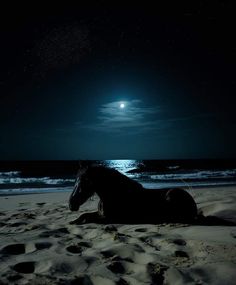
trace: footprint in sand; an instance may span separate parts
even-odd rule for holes
[[[36,205],[41,206],[45,205],[47,203],[43,202],[38,202],[40,203],[36,203]]]
[[[10,255],[17,255],[24,254],[25,252],[25,244],[12,244],[5,246],[0,252],[0,253]]]
[[[14,270],[19,273],[29,274],[34,272],[35,270],[35,262],[31,261],[27,262],[23,262],[15,264],[12,268]]]
[[[92,285],[94,284],[91,280],[89,276],[85,275],[83,276],[79,276],[72,280],[71,280],[69,284],[72,285],[76,285],[81,284],[81,285],[83,284],[88,285]]]
[[[69,232],[67,228],[57,228],[59,229],[45,231],[41,233],[40,234],[39,236],[43,238],[54,237],[58,238],[66,234],[69,234]]]
[[[11,244],[6,246],[1,249],[0,253],[6,255],[18,255],[23,254],[37,250],[41,250],[50,248],[52,245],[51,243],[47,242],[39,242],[31,245],[30,243],[27,247],[25,244],[21,243],[15,244]]]
[[[13,270],[19,273],[28,274],[35,273],[39,273],[44,272],[49,270],[49,269],[52,265],[51,261],[36,262],[34,261],[27,261],[25,262],[21,262],[16,264],[10,267],[13,269]]]
[[[164,275],[165,271],[169,268],[167,266],[160,264],[155,264],[149,263],[147,266],[147,270],[149,273],[151,277],[153,282],[152,284],[163,284],[164,280]]]
[[[41,250],[50,248],[52,245],[52,243],[46,242],[38,242],[40,243],[35,243],[35,247],[37,250]]]
[[[186,252],[178,250],[179,251],[175,251],[175,256],[178,257],[185,258],[189,258],[188,254]]]
[[[84,250],[88,248],[91,248],[92,247],[92,243],[88,242],[85,242],[83,241],[76,244],[73,244],[67,247],[66,246],[66,250],[70,253],[77,254],[79,254]]]
[[[111,233],[113,232],[117,232],[117,228],[113,225],[107,225],[104,227],[104,231]]]
[[[92,243],[91,242],[87,242],[81,241],[83,242],[79,242],[78,245],[85,248],[91,248],[92,247]]]
[[[115,261],[113,262],[106,267],[111,271],[116,274],[123,274],[125,273],[125,269],[121,262],[117,261]]]
[[[69,252],[75,254],[80,254],[82,252],[82,248],[80,246],[76,245],[73,245],[69,246],[65,249]]]
[[[124,234],[116,232],[115,231],[113,238],[115,242],[116,240],[121,242],[125,242],[124,243],[128,241],[129,237],[130,238],[132,237],[129,235]]]
[[[106,251],[101,251],[101,255],[102,254],[104,258],[111,258],[117,255],[112,251],[110,250],[104,250]]]
[[[173,243],[177,245],[184,246],[186,245],[186,241],[181,239],[177,239],[173,240]]]

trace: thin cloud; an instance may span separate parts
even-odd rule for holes
[[[111,132],[120,133],[128,131],[132,133],[137,133],[146,131],[157,127],[157,123],[154,119],[157,114],[161,112],[160,108],[156,106],[149,107],[142,105],[142,100],[133,100],[129,101],[116,101],[104,104],[99,108],[98,123],[90,126],[94,130],[107,132]],[[122,102],[125,106],[124,108],[119,108]]]
[[[76,124],[79,129],[84,129],[107,133],[111,133],[121,135],[143,134],[149,132],[155,133],[170,128],[180,127],[180,125],[184,128],[186,124],[190,121],[195,121],[204,120],[209,118],[210,114],[197,114],[189,116],[173,117],[167,117],[163,118],[164,112],[159,106],[154,106],[148,107],[143,104],[142,100],[133,100],[129,101],[116,101],[104,104],[98,109],[97,123],[85,124],[81,122]],[[124,108],[119,108],[122,102],[125,106]]]

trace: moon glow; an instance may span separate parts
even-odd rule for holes
[[[120,107],[122,110],[125,106],[125,104],[123,103],[122,104],[121,102]]]

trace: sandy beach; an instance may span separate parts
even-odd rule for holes
[[[80,212],[70,212],[68,208],[68,200],[70,193],[54,193],[10,196],[0,197],[0,284],[68,284],[121,285],[130,284],[134,285],[143,284],[206,284],[223,285],[236,284],[236,226],[207,226],[180,224],[162,224],[152,225],[148,224],[128,225],[115,224],[111,225],[89,224],[79,225],[69,224],[82,213],[96,209],[98,200],[94,198],[82,206]],[[236,222],[236,186],[190,190],[197,203],[199,209],[205,215],[211,215]]]

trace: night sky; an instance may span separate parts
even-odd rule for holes
[[[235,13],[230,1],[192,1],[183,5],[179,3],[154,7],[142,5],[113,6],[97,0],[96,4],[59,7],[30,7],[16,6],[2,7],[0,21],[0,92],[1,96],[0,115],[0,160],[57,159],[172,159],[205,158],[236,158],[236,74]]]

